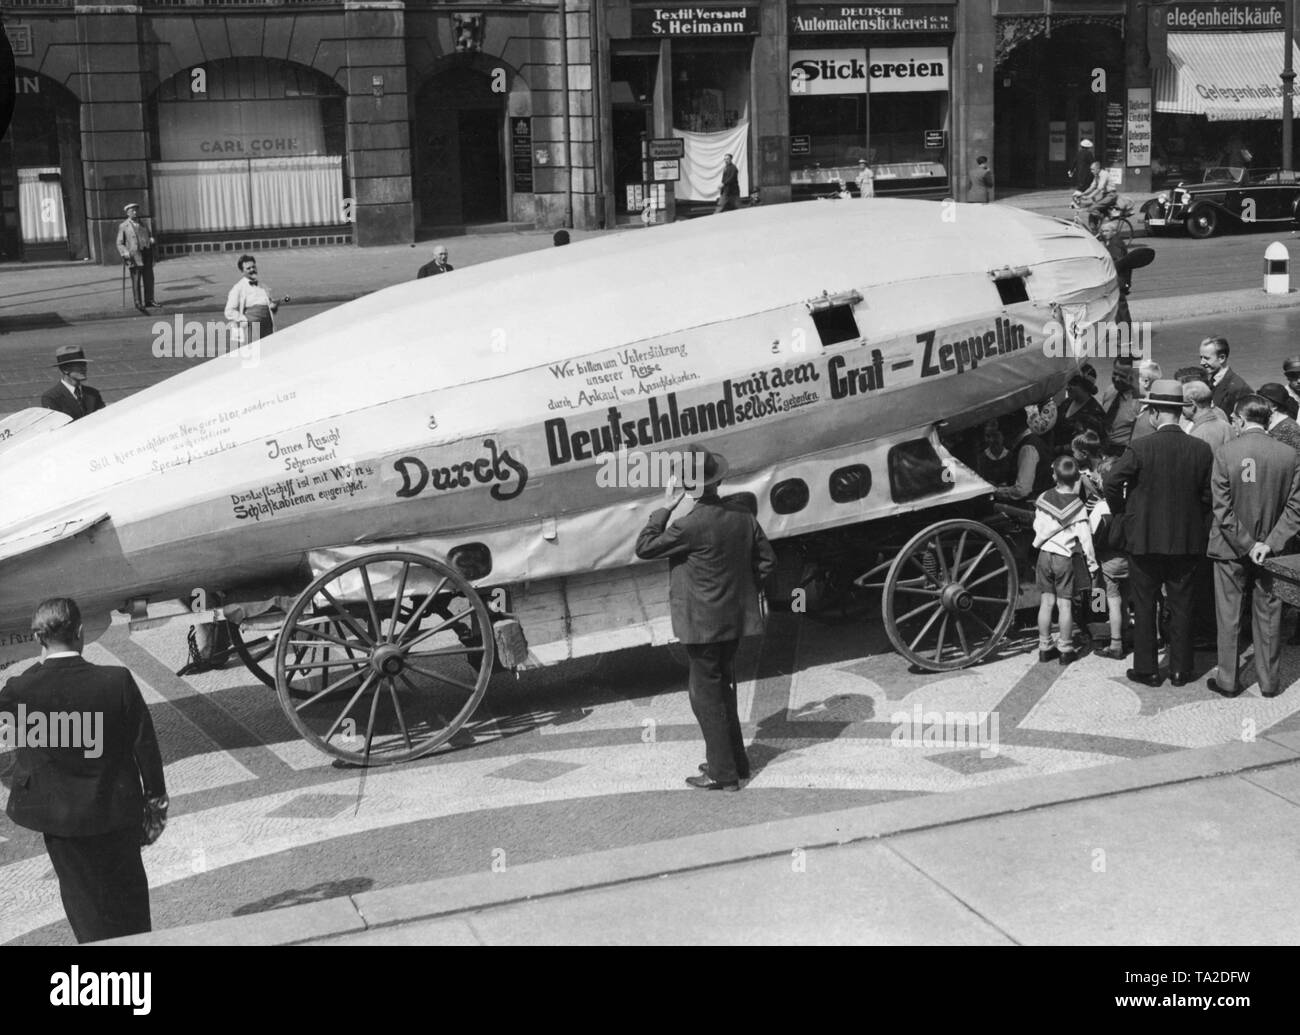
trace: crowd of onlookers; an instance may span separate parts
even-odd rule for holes
[[[1097,369],[1085,362],[1067,384],[1063,397],[1039,407],[1022,408],[984,426],[973,466],[992,485],[1004,513],[1034,526],[1035,582],[1042,595],[1039,614],[1040,660],[1067,664],[1078,655],[1073,620],[1091,609],[1094,589],[1105,593],[1108,634],[1096,653],[1116,660],[1135,655],[1129,678],[1156,686],[1161,680],[1155,653],[1158,638],[1169,647],[1168,673],[1175,686],[1190,682],[1194,648],[1217,652],[1218,670],[1208,687],[1229,697],[1241,692],[1240,651],[1253,638],[1260,690],[1270,696],[1280,691],[1277,679],[1282,608],[1266,558],[1287,551],[1300,526],[1300,422],[1300,355],[1284,362],[1281,380],[1252,389],[1231,367],[1229,342],[1219,336],[1201,342],[1199,362],[1167,377],[1156,362],[1116,359],[1108,387],[1099,387]],[[1059,629],[1055,644],[1050,635],[1054,616]]]

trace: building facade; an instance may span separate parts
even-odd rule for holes
[[[308,0],[138,0],[0,0],[0,14],[16,60],[17,105],[12,126],[0,142],[0,252],[5,259],[66,256],[117,262],[113,242],[125,202],[139,200],[168,252],[315,243],[393,244],[453,228],[491,225],[594,228],[681,217],[714,205],[726,153],[738,166],[741,192],[769,204],[808,199],[866,179],[877,196],[965,197],[977,156],[989,155],[998,187],[1067,189],[1077,179],[1082,140],[1137,193],[1215,163],[1279,164],[1282,0],[895,0],[877,3],[812,0]]]

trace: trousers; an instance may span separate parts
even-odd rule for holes
[[[1192,609],[1197,555],[1131,554],[1130,559],[1130,589],[1134,610],[1134,668],[1137,672],[1154,675],[1159,669],[1157,642],[1158,619],[1157,615],[1162,585],[1165,589],[1170,615],[1168,628],[1169,668],[1171,672],[1190,674],[1193,664],[1192,629]]]
[[[141,856],[139,827],[130,826],[103,834],[83,837],[66,837],[44,834],[46,848],[58,879],[64,909],[78,943],[96,941],[151,931],[148,883]]]
[[[1214,561],[1215,593],[1218,629],[1217,644],[1219,683],[1226,689],[1236,689],[1240,684],[1240,628],[1248,601],[1250,609],[1256,673],[1261,694],[1271,695],[1279,691],[1279,673],[1282,649],[1282,601],[1271,593],[1259,577],[1265,574],[1246,558]]]
[[[750,768],[738,715],[737,690],[734,672],[734,658],[739,645],[739,639],[713,643],[683,645],[690,660],[690,703],[705,740],[707,773],[713,781],[729,783],[750,777]]]
[[[154,277],[152,267],[152,249],[146,249],[141,253],[142,261],[140,265],[134,265],[130,267],[130,272],[134,302],[138,308],[154,303]]]

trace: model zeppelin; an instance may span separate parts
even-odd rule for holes
[[[1078,228],[1002,206],[875,200],[774,206],[604,237],[551,252],[523,255],[383,290],[189,370],[70,425],[41,411],[16,413],[0,427],[0,666],[37,654],[28,626],[37,601],[66,593],[80,600],[91,640],[120,612],[136,621],[166,613],[229,621],[244,658],[277,689],[289,720],[314,744],[341,757],[374,764],[418,757],[446,742],[470,719],[494,671],[669,640],[665,568],[634,560],[634,539],[663,488],[638,476],[645,458],[703,442],[731,461],[724,493],[742,494],[791,565],[857,563],[858,584],[880,588],[890,640],[915,663],[941,670],[973,663],[997,647],[1016,607],[1016,564],[1000,536],[967,514],[986,505],[992,488],[944,450],[939,437],[1054,393],[1078,364],[1069,344],[1116,310],[1117,273],[1104,247]]]

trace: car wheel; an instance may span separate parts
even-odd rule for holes
[[[1186,227],[1189,234],[1196,239],[1205,239],[1214,235],[1218,228],[1218,215],[1214,209],[1207,207],[1202,207],[1192,211],[1186,218]]]

